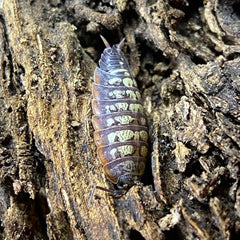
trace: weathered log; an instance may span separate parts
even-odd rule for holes
[[[240,190],[239,186],[240,148],[240,41],[239,0],[229,0],[190,1],[184,0],[135,0],[91,1],[81,0],[67,1],[53,0],[45,1],[1,0],[0,5],[0,110],[0,239],[7,239],[159,239],[238,239],[240,235]],[[97,189],[90,205],[88,201],[94,185],[114,189],[113,184],[106,179],[102,166],[98,160],[93,139],[93,128],[91,122],[91,88],[93,72],[104,46],[100,38],[101,33],[112,44],[117,43],[125,36],[126,42],[123,48],[143,97],[143,105],[146,111],[150,133],[148,162],[141,184],[133,186],[122,198],[114,198],[106,192]]]

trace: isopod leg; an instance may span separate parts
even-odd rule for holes
[[[93,197],[96,189],[97,189],[107,192],[115,198],[119,198],[125,194],[128,191],[124,189],[120,190],[122,189],[114,190],[108,189],[100,186],[94,185],[92,190],[88,201],[88,205],[90,205],[92,202]]]

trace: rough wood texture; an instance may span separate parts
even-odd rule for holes
[[[240,239],[240,233],[240,123],[240,26],[239,15],[240,3],[236,0],[208,0],[204,1],[176,0],[113,0],[99,1],[77,0],[46,0],[42,1],[0,0],[0,7],[0,141],[0,239],[134,239]],[[93,142],[93,128],[90,120],[92,115],[90,103],[93,71],[104,47],[98,34],[105,36],[111,44],[116,43],[125,35],[126,43],[123,49],[142,93],[150,132],[150,146],[146,172],[140,185],[132,187],[124,197],[115,199],[106,192],[97,190],[92,203],[87,205],[93,184],[108,188],[115,188],[105,177],[101,164],[96,158],[96,148]]]

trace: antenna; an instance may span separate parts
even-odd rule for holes
[[[107,48],[111,48],[111,47],[107,40],[101,35],[100,36],[104,43]]]
[[[122,47],[124,43],[125,39],[124,37],[117,46],[118,47],[116,48],[120,50]]]

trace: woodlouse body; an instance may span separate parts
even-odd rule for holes
[[[134,183],[140,179],[144,172],[148,146],[147,142],[148,138],[148,133],[146,125],[146,120],[143,111],[143,107],[141,101],[141,96],[137,86],[136,82],[130,73],[128,64],[120,49],[123,42],[123,40],[116,46],[111,47],[106,40],[102,38],[106,46],[99,61],[99,67],[96,68],[94,74],[94,81],[92,89],[93,98],[92,103],[92,107],[94,115],[92,120],[95,131],[94,138],[97,149],[98,157],[102,162],[106,174],[109,179],[120,188],[130,188]]]

